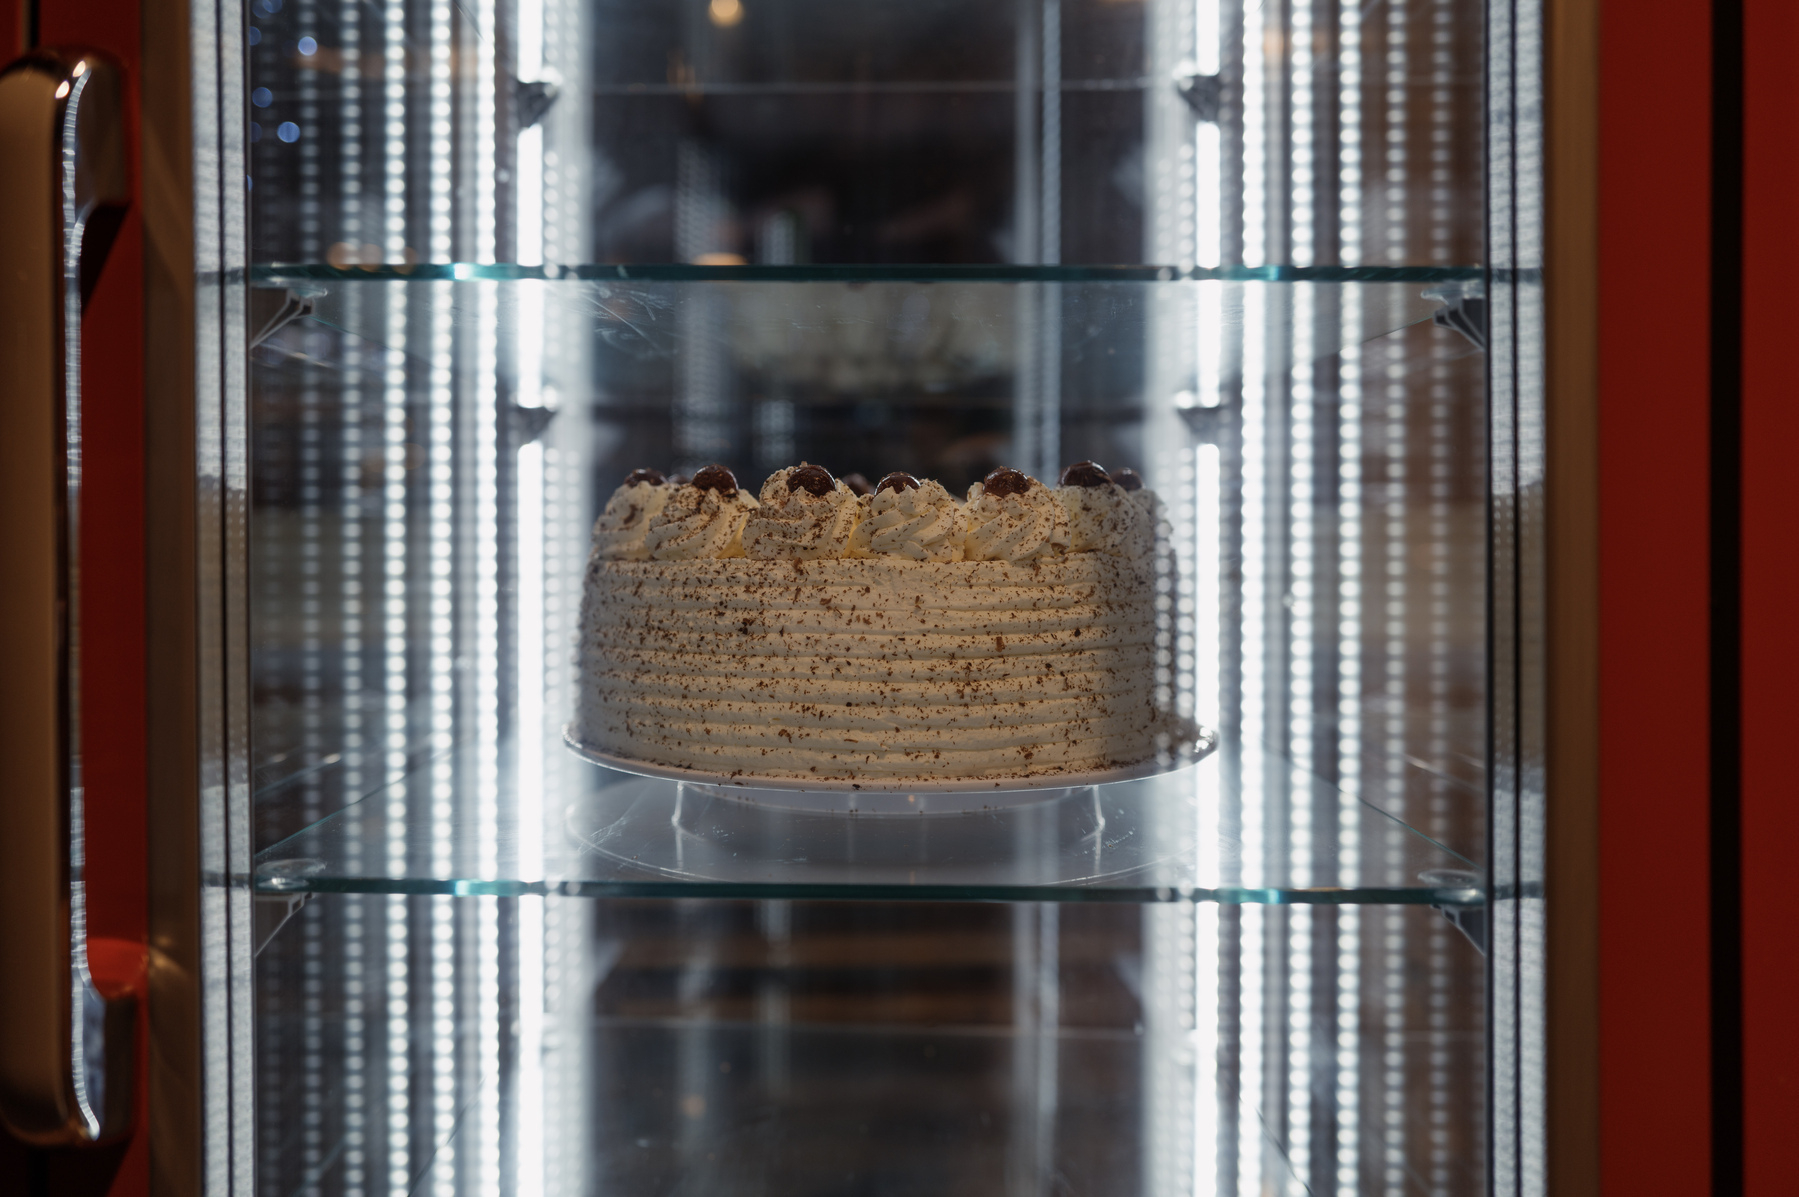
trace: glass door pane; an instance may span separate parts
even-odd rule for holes
[[[1486,6],[1466,0],[1222,4],[1200,0],[590,2],[255,0],[249,20],[252,795],[258,913],[258,1184],[272,1192],[677,1192],[1470,1193],[1486,1190],[1489,619],[1488,145]],[[596,766],[563,743],[582,688],[583,592],[595,520],[630,471],[727,465],[746,489],[802,460],[870,480],[903,469],[961,494],[999,465],[1049,482],[1082,458],[1139,473],[1161,502],[1150,701],[1217,734],[1217,751],[1128,782],[1070,779],[987,803],[936,793],[795,798],[775,782],[752,794]]]

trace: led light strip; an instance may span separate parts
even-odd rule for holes
[[[499,299],[497,283],[484,280],[474,284],[477,319],[468,407],[473,443],[473,735],[475,751],[475,876],[489,880],[499,877],[499,672],[498,417]],[[468,1170],[476,1197],[502,1197],[502,1157],[500,963],[500,913],[498,900],[484,898],[474,903],[475,935],[475,1160]],[[479,0],[474,10],[471,163],[475,210],[468,236],[475,262],[492,263],[496,257],[497,205],[496,62],[496,14],[494,0]]]
[[[431,283],[428,449],[429,593],[429,648],[432,875],[447,878],[454,868],[455,780],[451,755],[455,732],[454,476],[454,282]],[[457,957],[455,899],[439,895],[430,899],[432,1093],[430,1137],[432,1183],[439,1197],[457,1197],[461,1167],[456,1132],[458,1109],[456,1033]],[[447,262],[455,259],[453,208],[452,0],[432,0],[429,11],[429,182],[428,261]]]
[[[1432,835],[1444,843],[1456,840],[1450,824],[1449,791],[1442,772],[1450,765],[1449,658],[1449,597],[1454,576],[1455,544],[1450,534],[1450,485],[1452,442],[1448,347],[1439,342],[1430,369],[1428,518],[1430,563],[1428,602],[1428,682],[1425,757],[1437,767],[1428,780],[1428,824]],[[1430,921],[1427,942],[1427,1004],[1430,1131],[1429,1176],[1433,1190],[1448,1191],[1451,1178],[1450,1000],[1455,970],[1451,952],[1453,931],[1443,919]],[[1427,219],[1430,261],[1449,262],[1454,222],[1449,204],[1451,171],[1454,8],[1444,0],[1434,0],[1431,9],[1430,206]]]
[[[387,867],[390,876],[405,877],[407,866],[408,649],[407,520],[407,366],[408,312],[404,285],[386,285],[384,388],[384,638],[386,693],[384,760],[388,820]],[[387,1186],[391,1197],[408,1197],[412,1188],[409,928],[407,897],[396,894],[386,898],[386,978]],[[399,0],[391,0],[384,8],[383,107],[384,217],[382,250],[386,262],[404,262],[407,249],[406,140],[406,5]]]
[[[518,833],[520,877],[530,881],[542,878],[543,863],[547,677],[545,608],[546,486],[545,446],[539,440],[520,447],[517,458],[517,587]],[[545,986],[545,900],[534,895],[518,898],[518,1055],[516,1117],[516,1197],[544,1197],[546,1186],[545,1084],[543,1074]],[[517,140],[517,260],[522,264],[541,264],[544,252],[544,129],[541,123],[521,132]],[[526,283],[519,289],[517,322],[518,404],[529,408],[543,405],[544,284]],[[518,71],[520,78],[541,79],[544,59],[544,0],[522,0],[517,9]]]
[[[1343,795],[1337,831],[1340,884],[1356,885],[1362,877],[1359,798],[1361,794],[1363,580],[1362,576],[1363,332],[1358,307],[1347,303],[1342,313],[1338,377],[1338,663],[1337,786]],[[1343,906],[1337,910],[1336,959],[1337,987],[1335,1086],[1336,1130],[1334,1175],[1338,1197],[1360,1197],[1361,1072],[1360,1063],[1361,909]],[[1361,0],[1340,0],[1338,11],[1338,251],[1343,265],[1360,265],[1362,233],[1361,108],[1362,69]]]
[[[540,441],[523,446],[518,452],[518,586],[518,709],[519,713],[517,831],[520,878],[527,881],[542,878],[545,705],[543,589],[544,569],[544,453]],[[515,1184],[518,1197],[543,1197],[543,1002],[544,898],[524,895],[518,899],[518,1055],[516,1125],[518,1172]]]
[[[1385,483],[1383,637],[1382,799],[1384,808],[1397,820],[1405,819],[1407,550],[1406,491],[1406,369],[1404,337],[1386,338]],[[1381,980],[1383,1019],[1383,1186],[1387,1197],[1405,1197],[1407,1186],[1407,1053],[1406,1048],[1407,944],[1405,911],[1395,907],[1384,912],[1383,972]],[[1387,6],[1385,224],[1385,256],[1389,262],[1403,262],[1408,254],[1406,233],[1408,0],[1390,0]],[[1400,875],[1404,860],[1403,832],[1396,824],[1385,836],[1394,881],[1411,880]]]
[[[309,351],[302,370],[300,447],[302,728],[301,761],[308,771],[302,786],[302,822],[309,827],[323,815],[320,770],[323,755],[322,528],[322,460],[321,399],[315,355]],[[324,1153],[324,907],[311,902],[300,911],[302,1081],[300,1109],[300,1168],[309,1182],[317,1178]],[[300,161],[300,257],[315,262],[322,255],[319,140],[314,134],[319,124],[319,74],[303,63],[296,74],[300,124],[307,134],[297,148]],[[304,37],[314,37],[319,27],[316,0],[299,0],[295,12],[296,30]],[[308,343],[319,335],[308,329],[303,334]]]
[[[362,424],[364,377],[362,343],[355,337],[342,338],[342,517],[340,529],[343,727],[343,787],[346,796],[362,796],[368,728],[363,668],[365,599],[375,602],[380,590],[364,587],[363,506],[364,442]],[[368,1191],[368,1139],[366,937],[371,901],[359,896],[345,896],[340,903],[343,1028],[343,1192],[346,1197],[363,1197]],[[344,69],[338,75],[340,130],[338,169],[341,204],[339,238],[348,245],[359,245],[362,237],[362,89],[361,6],[359,0],[341,0],[337,20]],[[344,298],[349,328],[357,326],[363,296],[358,288],[348,288]],[[360,837],[349,837],[345,847],[345,867],[353,873],[362,867]]]
[[[1267,442],[1267,316],[1265,291],[1251,284],[1243,288],[1241,415],[1241,490],[1240,739],[1242,746],[1240,781],[1243,794],[1241,886],[1263,885],[1266,856],[1263,795],[1268,783],[1263,767],[1267,726],[1266,680],[1268,607],[1266,538]],[[1240,997],[1239,1052],[1240,1098],[1237,1116],[1237,1182],[1241,1194],[1261,1194],[1264,1185],[1263,1136],[1266,936],[1262,910],[1244,907],[1239,956]],[[1264,7],[1259,0],[1245,0],[1243,7],[1243,261],[1247,266],[1265,263],[1267,186]]]

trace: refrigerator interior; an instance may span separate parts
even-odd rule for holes
[[[254,0],[247,19],[250,768],[255,900],[255,1100],[244,1121],[261,1193],[1475,1194],[1534,1150],[1489,1093],[1529,1093],[1490,1041],[1491,524],[1497,403],[1488,354],[1492,240],[1520,218],[1487,211],[1495,127],[1487,43],[1520,36],[1472,0],[1221,2],[1214,0],[512,0]],[[746,487],[801,459],[872,479],[901,468],[959,491],[1001,463],[1047,480],[1080,458],[1139,470],[1167,504],[1172,550],[1159,580],[1158,698],[1221,733],[1221,751],[1187,770],[973,814],[856,815],[768,809],[591,766],[566,750],[580,585],[594,516],[629,470],[727,464]]]

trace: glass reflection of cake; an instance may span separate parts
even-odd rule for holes
[[[675,482],[652,470],[636,470],[612,496],[595,526],[581,619],[581,691],[572,737],[590,751],[734,778],[880,783],[968,781],[974,785],[1102,770],[1146,761],[1168,744],[1169,723],[1154,706],[1156,503],[1134,474],[1083,462],[1068,468],[1055,489],[1012,469],[994,470],[959,502],[936,482],[890,473],[866,496],[808,463],[779,470],[752,496],[720,465]]]

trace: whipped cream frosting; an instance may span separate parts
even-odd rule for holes
[[[1069,552],[1101,551],[1136,556],[1146,555],[1154,551],[1155,523],[1150,510],[1136,501],[1136,496],[1148,491],[1128,492],[1110,481],[1098,485],[1059,487],[1055,493],[1067,512]]]
[[[1035,479],[1029,479],[1029,487],[1021,493],[989,494],[985,482],[975,482],[968,491],[966,511],[968,526],[965,542],[965,557],[969,560],[1001,560],[1017,564],[1054,556],[1069,548],[1068,511],[1053,492]]]
[[[855,557],[888,556],[909,558],[915,561],[942,563],[962,560],[968,518],[962,506],[936,481],[926,480],[913,487],[893,487],[862,498],[863,519],[850,541],[850,555]]]
[[[797,559],[842,558],[845,554],[862,513],[855,493],[841,481],[833,480],[831,489],[821,496],[802,486],[789,485],[794,474],[809,467],[804,463],[775,472],[761,487],[759,509],[749,517],[742,532],[744,555],[760,559]]]
[[[595,553],[606,559],[643,560],[651,556],[644,540],[653,517],[660,513],[675,487],[667,484],[644,481],[628,482],[617,489],[609,499],[593,528],[593,545]]]
[[[740,489],[727,496],[714,489],[704,489],[688,484],[675,486],[660,511],[650,519],[643,543],[650,559],[660,561],[702,559],[744,556],[742,533],[749,515],[759,507],[757,500]]]
[[[575,734],[598,750],[728,775],[825,779],[1008,778],[1099,769],[1149,758],[1164,727],[1154,707],[1153,563],[1097,552],[1042,559],[1023,566],[1000,561],[924,563],[894,555],[845,560],[701,560],[658,562],[593,560],[589,566],[582,624],[582,688]]]

